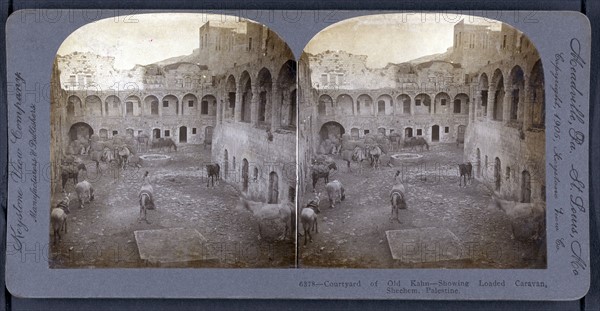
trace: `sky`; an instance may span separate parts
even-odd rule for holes
[[[57,54],[64,55],[74,52],[92,52],[99,55],[115,57],[115,68],[120,69],[132,69],[136,64],[145,65],[172,57],[191,54],[193,50],[199,47],[199,29],[207,20],[221,20],[234,21],[238,18],[230,16],[188,13],[161,13],[158,19],[156,14],[146,14],[134,15],[128,19],[129,23],[124,23],[121,18],[117,23],[114,18],[104,19],[81,27],[71,34],[60,47]]]
[[[367,66],[372,68],[383,67],[389,62],[398,63],[411,60],[422,56],[445,52],[453,43],[453,26],[462,19],[469,23],[494,25],[500,22],[490,22],[481,18],[442,13],[435,14],[427,13],[399,13],[356,17],[334,24],[317,34],[306,46],[305,51],[314,54],[328,50],[344,50],[350,53],[368,55]],[[153,13],[135,15],[129,18],[127,24],[120,19],[109,18],[85,25],[75,31],[66,39],[58,50],[58,54],[63,56],[74,52],[91,52],[99,55],[115,57],[115,68],[120,69],[131,69],[137,64],[146,65],[176,56],[189,55],[199,46],[199,29],[207,20],[217,20],[236,21],[238,17],[232,16],[191,13]]]
[[[322,31],[313,38],[306,47],[305,51],[312,54],[316,54],[328,50],[334,51],[341,50],[354,54],[368,55],[367,66],[371,68],[381,68],[390,63],[399,63],[412,60],[423,56],[446,52],[453,44],[453,26],[462,20],[469,24],[480,24],[491,25],[500,23],[470,16],[440,13],[436,14],[427,13],[400,13],[398,14],[391,14],[364,16],[347,20],[333,25]]]

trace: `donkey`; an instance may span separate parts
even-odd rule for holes
[[[146,171],[143,178],[143,183],[138,194],[140,207],[140,213],[138,218],[138,222],[142,220],[149,224],[150,224],[147,219],[147,209],[154,210],[155,206],[153,199],[153,188],[149,181],[148,175],[150,174]],[[143,214],[143,219],[142,217]]]
[[[118,163],[123,170],[127,167],[129,159],[132,153],[130,151],[128,146],[124,145],[122,145],[116,149],[116,154],[118,162]]]
[[[459,187],[462,187],[463,178],[464,180],[464,184],[466,188],[467,182],[472,183],[472,164],[469,162],[466,163],[457,165],[459,166]]]
[[[326,188],[328,196],[330,203],[330,208],[335,208],[335,204],[339,199],[340,205],[343,200],[345,200],[345,190],[342,184],[342,183],[337,180],[332,181],[326,184]]]
[[[86,180],[82,180],[84,181],[79,182],[75,187],[79,203],[79,207],[80,209],[84,208],[84,203],[88,202],[88,203],[93,201],[94,199],[94,189],[90,183]]]
[[[58,203],[56,207],[52,208],[51,215],[51,224],[53,231],[54,245],[56,245],[57,241],[60,241],[61,239],[60,231],[62,230],[66,235],[67,231],[67,216],[70,212],[69,206],[70,202],[70,193],[63,192],[63,199]]]
[[[64,165],[61,166],[61,173],[62,187],[63,191],[64,191],[66,183],[67,183],[69,179],[73,179],[75,186],[78,182],[79,174],[81,171],[85,171],[87,174],[87,169],[84,163],[72,163],[72,164]]]
[[[137,139],[137,142],[138,152],[145,151],[149,150],[148,149],[150,138],[147,134],[143,133],[139,135],[138,135],[136,141]]]
[[[399,169],[395,174],[394,181],[395,183],[390,193],[392,210],[391,211],[390,223],[395,220],[400,224],[399,215],[399,209],[406,209],[407,205],[405,197],[405,189],[401,182],[398,181],[397,178],[400,173]]]
[[[383,153],[382,149],[377,145],[376,145],[366,148],[367,154],[370,160],[371,164],[371,166],[375,168],[375,169],[379,168],[380,160],[380,158]]]
[[[318,233],[318,218],[317,216],[320,212],[319,206],[320,202],[320,193],[315,193],[315,199],[310,201],[307,206],[302,209],[300,217],[301,218],[301,222],[303,226],[305,239],[304,245],[306,245],[309,238],[312,243],[312,236],[310,232],[312,230]]]
[[[207,189],[209,186],[210,181],[212,181],[212,185],[214,188],[214,180],[216,177],[217,181],[220,179],[220,165],[216,163],[214,164],[210,164],[206,165],[207,175]]]
[[[329,181],[329,178],[330,170],[329,166],[322,164],[318,164],[316,165],[312,165],[311,170],[312,170],[311,175],[313,183],[312,184],[314,190],[317,183],[320,178],[323,178],[326,185]]]

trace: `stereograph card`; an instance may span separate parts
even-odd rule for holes
[[[414,299],[575,300],[585,295],[589,287],[589,98],[591,38],[589,20],[579,12],[499,11],[431,12],[362,11],[210,11],[19,10],[7,22],[7,53],[9,168],[6,283],[11,293],[17,297],[228,298]]]

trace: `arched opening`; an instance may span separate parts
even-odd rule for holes
[[[126,131],[126,136],[129,137],[133,138],[134,136],[134,130],[131,128],[127,128]]]
[[[530,203],[531,201],[531,180],[530,173],[526,170],[525,169],[522,173],[521,178],[521,202],[524,203]]]
[[[69,132],[69,139],[72,141],[80,140],[84,140],[87,141],[94,132],[91,126],[88,124],[84,122],[77,122],[70,127]]]
[[[212,95],[204,95],[201,100],[200,111],[201,115],[216,116],[216,108],[217,102],[216,98]]]
[[[477,167],[476,174],[477,172],[477,177],[481,177],[481,153],[479,148],[477,148],[476,151],[476,163]]]
[[[520,66],[516,66],[511,70],[510,77],[511,97],[510,105],[510,109],[509,120],[518,122],[522,122],[523,106],[522,108],[523,99],[521,99],[525,96],[524,87],[524,75],[523,71]]]
[[[542,65],[541,60],[538,60],[533,67],[530,77],[529,82],[530,95],[531,109],[531,127],[536,128],[545,128],[545,109],[544,86],[544,77]]]
[[[411,112],[411,100],[410,96],[405,94],[402,94],[397,97],[397,111],[403,114],[410,114]]]
[[[331,122],[327,122],[322,125],[319,133],[320,135],[321,141],[325,141],[327,139],[336,138],[334,139],[339,139],[345,132],[345,130],[343,126],[339,123],[334,121],[329,121]]]
[[[428,94],[420,93],[422,94],[418,94],[415,98],[415,114],[427,114],[431,113],[431,98]]]
[[[167,95],[163,98],[162,103],[162,115],[165,116],[174,116],[179,114],[179,105],[177,97],[173,95]]]
[[[246,158],[243,159],[242,168],[242,176],[243,190],[244,192],[248,191],[249,181],[249,173],[248,162]]]
[[[438,142],[440,137],[440,129],[439,125],[433,125],[432,128],[432,132],[431,141],[434,142]]]
[[[409,138],[413,137],[413,129],[412,127],[408,127],[406,128],[405,129],[405,138]]]
[[[447,93],[443,92],[439,92],[435,97],[434,113],[439,114],[443,114],[448,113],[448,108],[450,104],[450,97]]]
[[[227,97],[227,101],[223,109],[224,117],[224,118],[229,119],[234,119],[235,115],[236,95],[236,83],[234,75],[230,75],[227,80],[226,87]]]
[[[391,113],[393,109],[393,104],[391,96],[390,96],[386,94],[379,96],[377,100],[377,114],[380,115],[384,115],[391,114]]]
[[[258,123],[265,125],[270,125],[272,118],[272,104],[271,100],[273,96],[272,95],[272,81],[271,74],[268,69],[263,68],[259,71],[258,78],[258,89],[259,94],[258,107]]]
[[[278,127],[285,127],[291,130],[296,130],[295,122],[296,114],[296,108],[293,108],[293,113],[291,107],[296,107],[296,81],[297,65],[295,60],[289,60],[281,66],[277,78],[277,90],[274,97],[273,109],[267,112],[274,114],[273,122],[276,122],[271,126]]]
[[[463,93],[458,93],[454,98],[454,102],[453,113],[456,114],[468,114],[468,111],[469,97],[467,94]]]
[[[333,113],[333,101],[331,97],[328,95],[324,94],[319,97],[318,108],[318,112],[319,116],[325,116]]]
[[[386,135],[386,129],[382,127],[381,127],[379,128],[378,129],[378,133],[384,135]]]
[[[102,101],[99,97],[94,95],[90,95],[85,98],[86,115],[90,116],[102,116]]]
[[[109,117],[117,117],[122,116],[121,102],[119,98],[118,97],[114,95],[109,95],[105,100],[105,115]]]
[[[465,141],[465,137],[466,127],[465,125],[459,125],[457,128],[457,141],[459,142],[463,142]]]
[[[336,99],[336,105],[343,115],[353,115],[354,113],[353,100],[351,96],[347,94],[340,94]]]
[[[182,143],[187,143],[187,127],[185,126],[181,126],[179,129],[179,142]]]
[[[227,149],[224,150],[223,167],[223,172],[226,179],[228,176],[229,168],[228,151]]]
[[[141,108],[142,110],[141,104],[141,100],[136,96],[131,95],[126,98],[126,116],[139,116],[141,113]]]
[[[504,84],[502,72],[498,68],[494,73],[492,82],[494,86],[495,91],[494,95],[492,120],[503,121],[503,105],[505,94]]]
[[[197,97],[193,94],[187,93],[189,94],[184,95],[182,99],[183,106],[186,107],[182,110],[184,111],[184,115],[192,116],[196,116],[198,112],[198,102]],[[201,111],[207,113],[201,113],[204,114],[208,114],[208,107],[207,105],[206,110]],[[201,108],[204,109],[204,107]],[[204,103],[204,98],[203,101]]]
[[[268,199],[268,204],[275,204],[279,203],[278,199],[279,191],[279,184],[278,177],[277,173],[273,171],[269,175]]]
[[[152,95],[148,96],[144,99],[144,104],[145,106],[143,110],[143,115],[147,116],[149,115],[154,116],[158,116],[159,114],[159,101],[157,97]]]
[[[83,109],[81,100],[78,96],[72,95],[68,97],[67,102],[67,116],[69,117],[78,116],[82,116],[83,114]]]
[[[252,95],[253,97],[251,86],[251,80],[250,76],[247,71],[243,71],[242,75],[240,80],[242,93],[241,108],[241,120],[239,120],[243,122],[250,123],[251,121],[251,109]]]
[[[487,75],[484,73],[480,75],[479,81],[479,85],[480,99],[479,106],[478,117],[485,116],[487,116],[488,96],[488,94],[489,84]]]
[[[357,140],[359,139],[359,129],[357,128],[352,128],[351,131],[351,135],[352,139]]]
[[[212,126],[208,126],[204,128],[206,129],[205,130],[204,137],[205,142],[210,143],[212,143],[213,135],[213,130],[214,130]]]
[[[99,134],[100,139],[103,140],[103,141],[108,139],[108,130],[106,129],[100,129]]]
[[[157,139],[161,138],[161,130],[157,128],[156,128],[152,130],[153,135],[153,139]]]
[[[372,99],[369,95],[363,94],[357,98],[357,115],[363,115],[365,116],[372,115]]]
[[[494,171],[495,189],[497,191],[499,191],[501,187],[502,174],[501,173],[501,162],[499,158],[497,156],[495,159]]]

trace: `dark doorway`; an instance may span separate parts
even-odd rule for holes
[[[410,127],[409,127],[405,129],[405,137],[408,138],[413,137],[413,129]]]
[[[268,200],[269,205],[270,204],[277,204],[278,202],[278,192],[279,188],[278,181],[278,176],[276,172],[271,172],[269,176]]]
[[[182,143],[186,143],[187,141],[187,127],[185,126],[181,126],[179,130],[179,142]]]
[[[432,141],[434,142],[439,141],[439,137],[440,133],[439,134],[440,129],[438,125],[434,125],[433,127],[432,125]]]
[[[159,129],[153,129],[153,138],[157,139],[160,138],[161,138],[161,130]]]
[[[521,182],[521,202],[524,203],[530,203],[531,201],[531,180],[529,172],[525,169],[522,173]]]
[[[244,158],[243,160],[242,169],[242,176],[243,186],[243,190],[245,193],[248,189],[249,181],[249,172],[248,163],[247,159]]]

